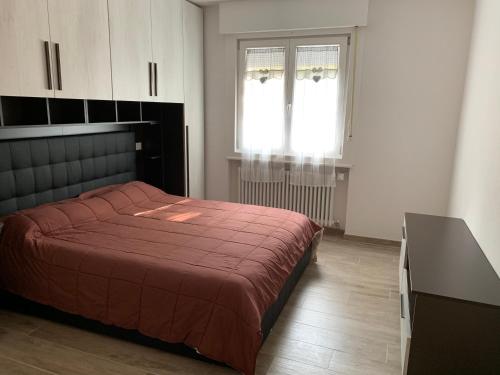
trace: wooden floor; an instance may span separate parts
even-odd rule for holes
[[[399,323],[399,296],[397,282],[399,248],[364,244],[343,240],[337,237],[326,237],[320,246],[318,263],[309,266],[260,352],[258,359],[258,374],[296,374],[319,375],[323,374],[376,375],[400,374]],[[237,374],[233,370],[165,352],[107,336],[103,336],[53,322],[0,309],[0,374],[89,374],[96,375],[119,374],[159,375],[164,374]]]

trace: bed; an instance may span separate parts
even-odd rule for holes
[[[134,148],[132,135],[125,133],[94,136],[90,141],[82,136],[70,140],[74,147],[64,147],[65,156],[55,164],[65,163],[66,175],[57,187],[51,186],[51,196],[37,189],[36,172],[22,173],[34,175],[33,191],[28,199],[18,193],[7,199],[10,208],[18,211],[6,218],[0,239],[0,288],[34,302],[106,324],[140,332],[144,335],[171,343],[181,343],[195,350],[203,356],[226,364],[247,375],[253,374],[258,351],[312,253],[312,247],[319,239],[321,228],[301,214],[279,209],[186,198],[170,195],[140,181],[136,181],[131,163]],[[6,176],[19,174],[19,170],[41,168],[44,161],[38,157],[33,157],[32,144],[27,143],[30,158],[24,157],[24,165],[14,161],[11,152],[19,147],[9,142],[10,169],[0,164],[0,182],[10,181]],[[36,141],[36,147],[48,150],[48,164],[53,173],[50,139]],[[92,168],[93,173],[84,178],[84,164]],[[18,192],[19,178],[14,178],[14,192]],[[82,145],[91,145],[92,151],[82,152]],[[0,208],[6,200],[4,191],[0,196]]]

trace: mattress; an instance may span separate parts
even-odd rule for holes
[[[203,356],[222,362],[248,375],[254,374],[256,357],[262,341],[262,321],[267,310],[277,299],[287,279],[321,228],[301,214],[284,210],[222,202],[198,200],[169,195],[142,182],[131,182],[83,194],[77,198],[22,211],[6,220],[0,243],[0,286],[7,291],[61,310],[122,328],[137,330],[145,335],[171,343],[182,343],[197,350]]]

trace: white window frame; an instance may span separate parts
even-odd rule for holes
[[[349,98],[348,97],[350,69],[349,57],[350,51],[350,34],[343,34],[337,35],[302,37],[280,37],[264,39],[242,40],[238,41],[237,91],[236,110],[235,143],[235,152],[241,153],[242,117],[243,87],[245,68],[245,51],[249,48],[261,48],[280,47],[285,48],[286,59],[285,64],[285,108],[283,109],[285,114],[285,145],[286,143],[285,155],[291,156],[290,146],[291,122],[293,107],[293,99],[296,63],[296,48],[300,46],[329,45],[339,45],[340,49],[338,78],[339,82],[340,104],[339,121],[337,121],[335,152],[334,158],[342,160],[345,130],[347,123],[348,116],[347,111]]]

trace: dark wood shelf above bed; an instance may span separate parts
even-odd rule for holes
[[[0,98],[0,106],[1,112],[0,117],[3,126],[7,127],[14,126],[34,125],[43,124],[49,124],[47,98],[15,97],[11,97],[5,96]]]
[[[102,100],[65,99],[18,97],[0,97],[0,140],[13,140],[115,132],[120,131],[135,131],[137,160],[137,177],[171,194],[186,195],[186,179],[185,162],[187,158],[185,144],[184,105],[176,103],[142,102]]]
[[[0,100],[0,139],[8,139],[2,133],[6,128],[43,127],[55,126],[84,125],[92,132],[96,129],[87,126],[91,125],[130,124],[148,124],[157,125],[173,117],[168,113],[183,113],[183,104],[171,103],[154,103],[123,101],[44,98],[2,96]],[[46,136],[54,135],[54,131],[47,131]],[[17,132],[8,131],[9,137]],[[176,120],[180,119],[179,115],[175,115]],[[19,133],[22,138],[25,133]],[[39,130],[35,134],[43,133]]]
[[[48,99],[49,107],[48,105],[49,112],[48,112],[50,124],[79,124],[86,123],[85,103],[83,100],[73,99],[59,99],[52,98]]]
[[[99,100],[88,100],[87,103],[88,123],[96,123],[117,122],[117,104],[115,101]]]

